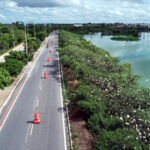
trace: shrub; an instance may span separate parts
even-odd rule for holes
[[[47,32],[41,31],[37,33],[36,36],[36,37],[42,41],[44,40],[47,35]]]
[[[24,65],[27,64],[28,60],[28,56],[25,52],[11,51],[8,56],[5,56],[5,58],[6,62],[10,60],[8,59],[17,59],[17,60],[22,62]]]
[[[98,113],[94,113],[96,114],[92,115],[88,121],[88,123],[89,127],[93,134],[97,135],[101,133],[101,129],[112,130],[116,130],[118,128],[123,128],[124,124],[123,126],[123,121],[112,116],[111,117],[103,116],[105,115]]]
[[[95,113],[101,112],[102,114],[104,112],[106,108],[105,107],[103,104],[93,101],[89,101],[91,100],[87,101],[81,101],[77,102],[78,104],[82,109],[82,110],[84,113],[86,117],[87,118],[88,118]]]
[[[24,64],[16,59],[8,59],[4,64],[4,68],[6,68],[6,69],[9,73],[12,77],[13,76],[17,77],[22,70],[24,65]]]
[[[109,150],[142,150],[142,146],[140,144],[138,140],[137,142],[136,138],[138,137],[138,134],[132,129],[117,129],[114,131],[108,131],[104,129],[102,129],[99,135],[97,144],[96,145],[97,150],[106,150],[104,149]]]
[[[9,86],[11,84],[12,80],[12,79],[9,73],[6,69],[2,68],[0,68],[0,88],[3,89],[5,88],[3,87]]]

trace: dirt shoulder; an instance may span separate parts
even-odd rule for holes
[[[73,145],[74,145],[76,150],[94,150],[93,146],[95,142],[95,140],[89,132],[87,128],[87,124],[83,117],[82,112],[79,107],[78,107],[76,103],[72,102],[70,102],[69,107],[69,113],[72,135],[73,141]],[[63,67],[63,71],[68,83],[69,93],[73,93],[75,89],[75,84],[79,83],[78,82],[76,79],[72,78],[70,71],[67,67]]]

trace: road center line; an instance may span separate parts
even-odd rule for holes
[[[37,99],[36,107],[38,107],[39,103],[39,99]]]
[[[42,85],[40,85],[40,90],[42,90]]]
[[[28,137],[31,125],[31,123],[28,127],[26,136],[25,141],[26,143],[28,138]]]
[[[32,134],[34,125],[32,123],[30,131],[30,137]]]

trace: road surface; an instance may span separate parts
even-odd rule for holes
[[[5,111],[1,116],[0,123],[5,122],[3,126],[1,123],[0,138],[0,150],[66,150],[66,144],[63,110],[60,75],[59,68],[58,54],[56,51],[55,47],[57,47],[57,36],[56,32],[52,32],[47,42],[41,52],[37,57],[37,58],[30,68],[24,76],[14,93],[11,99],[11,102]],[[39,112],[41,122],[38,126],[38,124],[33,124],[34,116],[34,112]],[[44,72],[47,72],[48,78],[44,80],[43,76]],[[50,62],[46,62],[48,55],[50,58]],[[53,53],[49,53],[50,46]],[[54,42],[53,46],[51,45],[52,41]],[[10,113],[7,112],[11,109]],[[46,47],[48,42],[48,48]],[[13,107],[13,103],[15,103]]]

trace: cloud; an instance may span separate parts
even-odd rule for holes
[[[6,18],[3,14],[0,14],[0,18],[7,20],[7,16]]]
[[[150,1],[148,0],[0,0],[0,8],[2,11],[1,13],[5,15],[8,18],[7,21],[13,22],[17,20],[21,20],[27,22],[35,22],[40,23],[44,22],[49,23],[53,22],[54,23],[72,23],[77,22],[86,23],[90,22],[97,23],[102,23],[107,22],[105,23],[118,22],[130,23],[139,22],[149,22],[150,18],[150,13],[149,15],[150,7]],[[5,20],[0,17],[0,21],[4,23]]]
[[[63,7],[67,6],[76,5],[80,5],[81,0],[12,0],[20,7],[27,7],[25,6],[30,7],[37,7],[41,8],[50,7],[60,7],[64,6]]]

